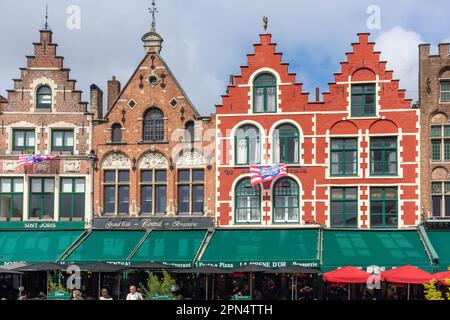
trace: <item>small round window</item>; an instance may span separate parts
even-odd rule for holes
[[[156,76],[153,75],[149,77],[148,80],[148,81],[150,85],[154,85],[156,84],[158,80]]]

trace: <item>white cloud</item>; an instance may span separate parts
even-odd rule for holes
[[[418,53],[418,45],[423,42],[421,38],[421,35],[413,31],[406,30],[401,27],[397,26],[387,31],[381,33],[377,38],[375,48],[377,51],[381,51],[381,59],[387,61],[387,69],[394,71],[394,79],[400,79],[400,88],[407,90],[406,96],[413,99],[418,99],[418,70],[419,66]]]

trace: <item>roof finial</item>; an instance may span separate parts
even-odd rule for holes
[[[156,3],[155,0],[152,1],[152,6],[149,10],[152,16],[152,22],[151,26],[152,30],[155,30],[156,28],[156,21],[155,14],[159,12],[156,7]]]
[[[263,18],[263,23],[264,31],[267,32],[268,22],[268,18],[269,17],[265,16]]]
[[[46,4],[45,19],[45,21],[44,30],[48,30],[48,4]]]

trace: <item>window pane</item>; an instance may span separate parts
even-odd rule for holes
[[[62,190],[60,190],[64,193],[68,193],[72,192],[72,179],[62,179]]]
[[[52,133],[54,134],[54,146],[58,147],[62,147],[63,143],[63,133],[61,132],[56,132]]]
[[[236,141],[236,164],[246,164],[248,163],[248,159],[247,155],[248,151],[247,150],[247,140],[242,138],[237,138]]]
[[[72,209],[72,199],[71,195],[67,194],[63,194],[65,195],[61,195],[60,200],[61,202],[60,207],[61,205],[60,217],[66,218],[70,218],[71,217]]]
[[[40,195],[32,195],[34,194],[30,195],[30,217],[33,218],[40,218],[41,212],[41,199]]]
[[[189,196],[189,187],[187,186],[179,186],[178,189],[178,209],[179,213],[189,213],[189,201],[190,203]]]
[[[11,207],[10,209],[11,203],[11,195],[3,194],[5,195],[0,195],[0,217],[4,218],[8,218],[10,217],[10,213]]]
[[[267,112],[275,112],[276,110],[276,87],[268,87],[270,88],[266,88],[267,110]]]
[[[371,223],[371,227],[383,226],[383,219],[382,215],[371,215],[370,219]]]
[[[441,140],[433,140],[431,141],[432,149],[432,160],[440,160],[441,158]]]
[[[166,187],[164,186],[156,186],[156,209],[156,213],[166,213],[166,205],[167,207],[166,198]]]
[[[193,181],[198,182],[203,182],[204,180],[204,171],[202,170],[193,170]]]
[[[129,208],[129,187],[127,186],[120,186],[119,189],[119,214],[128,214]]]
[[[119,171],[119,182],[129,182],[129,170],[125,171],[121,170],[123,171]]]
[[[20,131],[15,131],[15,146],[19,146],[23,147],[25,144],[25,133]]]
[[[334,151],[335,149],[339,150],[342,150],[344,145],[344,140],[342,139],[332,139],[331,142],[331,147]]]
[[[198,213],[200,213],[204,211],[204,187],[202,186],[194,186],[193,189],[193,212]]]
[[[44,205],[42,214],[42,218],[45,219],[53,219],[54,215],[54,198],[53,194],[49,195],[43,195],[43,201]]]
[[[3,193],[7,193],[12,192],[11,185],[11,180],[9,179],[1,179],[1,192]]]
[[[258,113],[264,112],[264,92],[265,92],[264,88],[254,88],[254,111]]]
[[[106,214],[114,214],[115,212],[115,187],[111,186],[107,186],[106,188],[105,186],[105,209],[104,209]]]
[[[13,180],[14,186],[14,192],[17,193],[22,193],[24,191],[23,180],[24,179],[18,178],[20,179],[15,179]]]
[[[432,182],[432,193],[440,193],[438,194],[442,193],[442,183],[440,182]]]
[[[26,137],[26,146],[30,147],[34,147],[35,145],[35,138],[34,131],[32,132],[27,132]]]
[[[153,213],[152,200],[153,195],[152,194],[152,186],[143,186],[141,190],[142,203],[142,207],[141,209],[143,214],[149,214]]]
[[[36,193],[38,193],[42,191],[42,180],[40,179],[33,179],[32,178],[31,183],[32,181],[31,192]]]
[[[450,215],[450,196],[446,196],[444,197],[445,205],[445,211],[444,213],[446,217],[449,217]]]
[[[189,182],[190,180],[190,171],[188,170],[180,170],[179,173],[179,181],[182,182]]]
[[[357,199],[357,188],[346,188],[345,191],[345,198],[348,200],[353,200]]]
[[[84,219],[85,205],[85,195],[83,194],[75,194],[74,197],[74,207],[73,218],[79,218]]]
[[[53,193],[55,190],[54,184],[54,180],[52,179],[44,179],[44,192],[47,193]]]
[[[84,193],[85,191],[85,180],[83,179],[75,179],[75,192],[78,193]]]
[[[157,182],[161,182],[162,183],[166,182],[167,178],[166,177],[166,170],[157,170],[156,173],[156,177],[155,181]]]
[[[439,126],[432,126],[431,129],[431,136],[434,137],[441,137],[442,133],[441,128],[443,127]]]
[[[106,171],[105,170],[104,175],[105,182],[112,183],[116,182],[115,181],[115,176],[116,172],[114,171]]]
[[[450,140],[446,140],[448,139],[444,140],[444,160],[448,161],[449,159],[450,161]]]
[[[147,170],[149,171],[142,171],[141,176],[142,174],[142,182],[146,182],[150,183],[153,182],[153,171]]]
[[[68,147],[73,147],[74,143],[74,138],[73,140],[74,133],[69,131],[67,132],[65,132],[65,146]]]
[[[339,199],[343,199],[343,189],[341,188],[332,188],[331,191],[331,198],[335,200]]]
[[[13,206],[14,204],[13,211],[13,217],[18,218],[22,218],[23,216],[23,195],[14,195],[13,198]]]
[[[432,204],[433,216],[435,217],[439,217],[441,216],[441,212],[442,198],[441,196],[432,196]]]

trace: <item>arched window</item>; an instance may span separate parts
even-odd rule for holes
[[[191,142],[195,140],[195,125],[193,121],[189,121],[186,123],[185,130],[186,128],[185,135],[185,141]]]
[[[255,113],[276,112],[277,104],[276,94],[277,90],[277,85],[275,76],[269,73],[264,73],[258,76],[257,76],[253,83],[253,102],[254,104],[253,109]]]
[[[114,125],[113,123],[112,130],[111,141],[114,143],[120,143],[122,139],[121,138],[121,125],[117,123],[115,123]]]
[[[45,85],[38,87],[38,89],[36,95],[36,108],[41,109],[47,109],[51,108],[52,104],[52,92],[49,86]]]
[[[144,114],[143,135],[143,141],[160,141],[164,140],[164,126],[163,113],[158,108],[153,108],[148,111]]]
[[[250,222],[255,223],[260,222],[261,216],[261,191],[259,185],[252,187],[250,178],[244,178],[236,184],[235,193],[235,223],[248,223]]]
[[[299,139],[299,132],[297,128],[293,125],[289,124],[282,124],[276,128],[274,132],[273,157],[274,157],[273,162],[276,163],[299,164],[299,154],[300,156],[299,147],[300,146]]]
[[[252,125],[244,125],[237,130],[235,138],[235,163],[238,165],[244,165],[259,164],[261,161],[261,144],[260,139],[259,132],[258,128]]]
[[[299,188],[297,182],[287,176],[276,181],[274,187],[273,192],[274,214],[274,223],[293,222],[299,222]]]

